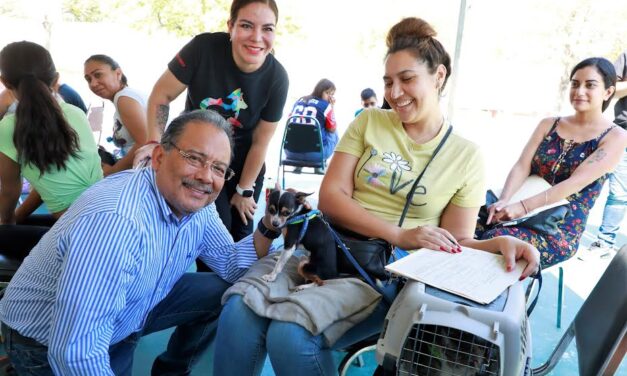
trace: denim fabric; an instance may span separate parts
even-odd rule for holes
[[[599,230],[598,240],[605,242],[607,245],[614,246],[616,235],[619,230],[627,208],[627,152],[624,152],[620,162],[609,178],[609,194],[604,209],[602,223]]]
[[[228,300],[219,319],[214,358],[214,375],[236,375],[241,376],[260,375],[266,355],[268,355],[276,376],[296,375],[301,376],[337,375],[337,369],[331,351],[344,348],[379,333],[389,307],[383,300],[369,317],[349,330],[331,347],[326,344],[322,335],[315,336],[298,324],[272,320],[257,315],[244,303],[241,296],[235,295]],[[396,282],[385,287],[393,297],[397,289]]]
[[[214,333],[212,324],[221,310],[220,300],[223,293],[231,285],[213,273],[185,273],[166,297],[147,316],[143,330],[133,334],[122,341],[110,346],[109,351],[111,369],[117,375],[130,376],[132,372],[133,354],[139,340],[142,336],[176,326],[176,329],[170,338],[166,351],[155,360],[152,370],[152,375],[189,375],[193,366],[208,346]],[[2,325],[2,333],[5,340],[5,348],[16,370],[19,375],[46,376],[53,375],[47,357],[47,347],[29,338],[23,337],[9,327]]]
[[[21,335],[6,325],[2,324],[1,330],[5,351],[6,351],[17,374],[21,376],[55,376],[47,360],[47,348],[36,341]]]

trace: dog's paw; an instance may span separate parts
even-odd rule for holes
[[[306,284],[300,285],[295,287],[295,292],[299,292],[312,287],[317,286],[317,284],[315,283],[308,283]]]
[[[272,282],[276,280],[277,275],[273,273],[271,273],[262,276],[262,279],[267,282]]]

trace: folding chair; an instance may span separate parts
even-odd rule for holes
[[[0,261],[0,296],[23,261],[30,251],[50,228],[46,226],[3,225],[0,228]]]
[[[627,326],[627,294],[625,290],[627,283],[627,246],[623,246],[615,256],[578,312],[575,318],[562,337],[548,360],[540,366],[532,370],[533,375],[546,375],[554,368],[566,350],[571,341],[575,338],[578,357],[579,375],[610,375],[615,372],[625,354]]]
[[[104,107],[104,102],[102,102],[101,106],[92,106],[88,109],[88,113],[87,115],[89,123],[93,133],[98,133],[97,144],[100,145],[101,138],[102,134],[102,130]]]
[[[300,115],[296,115],[288,118],[283,136],[279,160],[279,168],[277,175],[281,174],[282,178],[282,187],[285,188],[285,166],[298,167],[318,168],[324,170],[326,167],[326,162],[324,158],[324,154],[321,130],[319,123],[315,116]],[[321,159],[313,161],[283,156],[283,150],[293,153],[318,153]],[[294,169],[286,171],[294,174]]]

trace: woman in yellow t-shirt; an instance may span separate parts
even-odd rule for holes
[[[483,163],[477,146],[455,134],[451,134],[420,180],[402,228],[396,227],[409,190],[449,128],[439,108],[439,96],[450,74],[450,59],[430,25],[421,19],[407,18],[393,27],[387,37],[388,50],[385,65],[385,97],[393,110],[367,109],[355,119],[338,145],[321,186],[319,208],[336,225],[368,237],[382,238],[397,247],[410,250],[425,247],[452,253],[461,252],[461,245],[504,255],[510,271],[516,259],[523,258],[529,262],[521,278],[534,273],[539,263],[539,253],[533,246],[510,236],[481,241],[473,240],[476,218],[484,197]],[[331,346],[319,335],[314,335],[296,323],[265,318],[251,310],[240,295],[230,295],[220,316],[216,348],[214,374],[259,375],[267,352],[276,375],[331,375],[337,373],[330,349],[343,348],[380,332],[388,307],[385,301],[381,303],[370,316],[347,331]]]

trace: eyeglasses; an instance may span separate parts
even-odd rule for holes
[[[363,105],[364,108],[367,108],[376,106],[376,101],[371,101],[373,102],[364,102]]]
[[[171,142],[167,143],[174,147],[185,161],[191,166],[198,169],[205,168],[209,165],[212,172],[216,177],[221,178],[227,181],[231,179],[234,176],[235,172],[224,163],[216,161],[211,162],[207,160],[207,158],[199,153],[191,151],[185,151],[179,148],[178,146]]]

